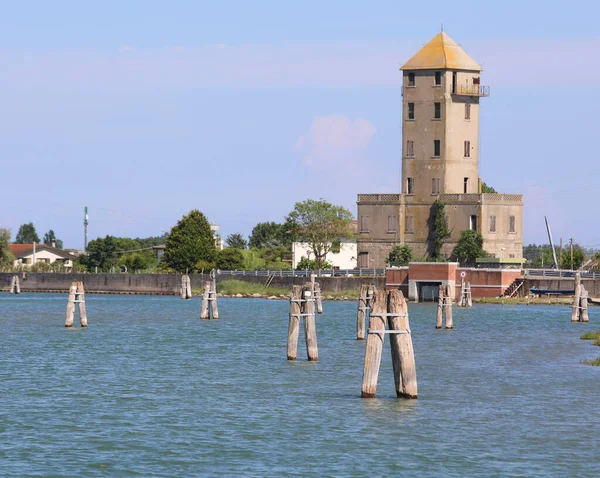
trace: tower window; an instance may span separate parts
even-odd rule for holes
[[[411,140],[407,140],[406,145],[406,156],[409,157],[414,157],[414,141]]]
[[[465,120],[470,120],[471,118],[471,104],[467,103],[465,105]]]
[[[441,103],[437,102],[435,103],[434,104],[434,118],[436,119],[440,119],[441,117]]]
[[[408,177],[410,178],[407,178],[407,194],[412,195],[410,194],[414,194],[414,181],[412,177]]]
[[[469,185],[469,178],[467,177],[465,178],[464,179],[464,194],[466,194],[468,193]]]
[[[489,231],[492,232],[496,232],[496,216],[492,216],[494,215],[490,216],[490,222]]]
[[[439,140],[434,140],[434,157],[439,157],[441,154],[441,141]]]
[[[476,215],[472,215],[470,216],[469,225],[469,229],[477,231],[477,217]]]
[[[413,217],[411,216],[406,216],[405,219],[405,232],[408,233],[413,233]]]
[[[396,223],[397,216],[388,216],[388,232],[396,232],[397,230],[397,221]]]
[[[435,74],[435,85],[437,86],[441,86],[442,82],[441,80],[442,78],[442,74],[440,71],[436,71]]]
[[[369,232],[369,230],[368,226],[369,226],[368,222],[369,216],[361,216],[360,227],[360,232]]]
[[[369,264],[369,256],[368,252],[360,252],[358,255],[358,265],[359,269],[364,269],[368,268]]]
[[[408,119],[410,120],[414,120],[415,116],[415,112],[414,103],[408,103]]]
[[[510,216],[509,219],[509,233],[515,233],[516,231],[516,220],[515,216]]]
[[[439,194],[440,192],[440,179],[438,178],[432,178],[432,194]]]
[[[410,87],[414,87],[415,85],[415,73],[413,72],[409,72],[407,76],[408,76],[408,86]]]
[[[470,145],[470,141],[464,141],[464,157],[470,157],[470,152],[471,148]]]

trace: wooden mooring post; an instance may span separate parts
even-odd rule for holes
[[[20,294],[20,284],[19,279],[17,275],[13,275],[13,276],[11,280],[10,293],[13,294]]]
[[[362,284],[359,293],[357,320],[357,340],[365,340],[365,335],[366,323],[371,305],[373,294],[376,289],[374,285]]]
[[[318,282],[314,282],[313,296],[314,296],[316,307],[316,311],[319,315],[323,313],[323,308],[321,290],[320,285]]]
[[[216,287],[215,281],[206,281],[202,300],[200,318],[207,320],[211,318],[211,311],[212,313],[212,319],[219,319],[218,309]]]
[[[472,307],[472,299],[470,282],[464,281],[464,278],[461,283],[461,287],[460,298],[456,305],[459,307]]]
[[[302,287],[298,286],[293,286],[290,298],[290,308],[288,333],[287,356],[288,360],[296,360],[297,356],[297,348],[300,324],[300,319],[304,317],[304,326],[306,346],[308,361],[318,361],[318,350],[316,330],[315,309],[315,304],[316,300],[313,293],[314,287],[311,281]]]
[[[87,319],[87,315],[85,303],[85,293],[83,283],[82,281],[73,281],[70,287],[66,312],[66,318],[65,327],[72,327],[74,319],[76,304],[78,305],[80,320],[80,327],[87,327],[88,324]]]
[[[453,328],[452,304],[451,287],[448,285],[439,285],[439,294],[437,311],[436,318],[436,329],[442,329],[443,316],[445,315],[445,325],[448,330]]]
[[[374,291],[371,306],[362,384],[362,398],[375,398],[384,339],[386,334],[391,335],[390,340],[395,385],[397,397],[414,399],[418,397],[417,385],[416,368],[406,301],[400,289],[390,291]]]
[[[191,281],[189,275],[185,274],[181,276],[181,298],[185,300],[193,298],[192,297]]]
[[[571,322],[589,322],[588,303],[589,294],[581,282],[581,276],[579,272],[575,276],[575,284],[571,318]]]

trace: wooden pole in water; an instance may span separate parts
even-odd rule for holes
[[[210,300],[209,299],[210,295],[211,285],[210,281],[206,281],[205,284],[202,301],[201,308],[200,319],[206,320],[210,318],[209,305]]]
[[[181,298],[185,300],[190,299],[192,298],[191,283],[191,281],[189,275],[185,274],[181,276]]]
[[[587,290],[586,290],[584,286],[581,286],[581,290],[580,311],[580,318],[581,322],[589,322],[588,305],[588,299],[589,295]]]
[[[323,309],[321,291],[320,285],[317,281],[314,284],[314,289],[313,293],[315,301],[316,306],[316,310],[318,314],[322,314],[323,313]]]
[[[467,301],[467,307],[471,308],[472,306],[472,298],[471,287],[470,282],[466,282]]]
[[[77,282],[73,281],[70,287],[67,306],[66,311],[66,318],[65,327],[72,327],[74,318],[75,308],[75,304],[77,288]]]
[[[294,285],[291,290],[288,334],[287,351],[287,360],[296,360],[297,356],[297,349],[300,323],[301,303],[300,301],[302,297],[302,286]]]
[[[436,318],[436,323],[435,328],[437,329],[441,329],[442,327],[443,314],[444,302],[444,288],[441,284],[439,287],[439,294],[437,311]]]
[[[451,286],[446,284],[445,288],[446,292],[445,297],[445,316],[446,322],[445,320],[445,325],[447,329],[453,329],[453,317],[452,308],[453,304],[451,292]]]
[[[357,340],[364,340],[365,336],[366,321],[367,299],[368,286],[366,284],[362,284],[360,288],[359,295],[358,307],[357,320]]]
[[[302,303],[302,309],[304,316],[304,321],[306,345],[308,361],[318,361],[318,353],[316,329],[315,310],[315,301],[312,293],[313,287],[312,283],[307,283],[303,289],[302,295],[304,300]]]
[[[10,293],[13,294],[20,294],[20,284],[19,279],[17,275],[13,275],[11,280]]]
[[[84,286],[82,281],[78,281],[77,286],[75,298],[78,304],[80,319],[80,327],[87,327],[88,323],[87,322],[87,317],[85,301],[85,293]]]
[[[579,306],[580,308],[581,284],[581,276],[578,271],[575,275],[574,296],[572,308],[571,322],[579,322],[580,312]]]
[[[391,351],[397,397],[414,399],[417,398],[417,386],[416,367],[408,314],[408,309],[405,298],[400,290],[394,290],[389,292],[389,301],[388,310],[389,312],[388,321],[390,331],[399,331],[403,333],[390,334]]]
[[[212,281],[211,282],[211,292],[209,296],[210,300],[210,305],[212,312],[212,319],[215,320],[219,318],[217,299],[216,284],[216,280]]]
[[[385,334],[383,333],[369,333],[367,339],[362,384],[362,391],[361,396],[364,398],[374,398],[376,394],[378,376],[379,372],[381,357]],[[384,316],[376,314],[385,314],[387,311],[386,291],[376,291],[371,302],[371,313],[369,321],[369,330],[385,330],[385,325]]]

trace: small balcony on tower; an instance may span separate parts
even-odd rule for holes
[[[454,85],[452,93],[453,95],[462,96],[488,97],[490,93],[490,86],[475,84],[470,85]]]

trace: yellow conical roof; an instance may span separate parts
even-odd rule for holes
[[[483,70],[467,53],[444,32],[440,32],[405,64],[401,68],[401,70],[420,70],[443,69],[478,71]]]

